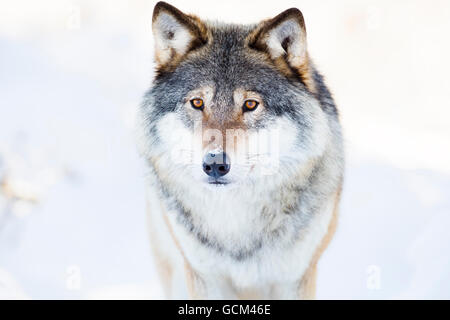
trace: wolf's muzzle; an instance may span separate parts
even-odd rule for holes
[[[228,157],[224,151],[219,153],[207,153],[203,159],[203,170],[207,175],[212,177],[216,179],[223,176],[227,174],[230,170],[231,165]]]

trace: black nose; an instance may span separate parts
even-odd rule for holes
[[[227,174],[230,170],[230,162],[225,152],[218,153],[207,153],[203,159],[203,171],[209,176],[216,178],[216,179]]]

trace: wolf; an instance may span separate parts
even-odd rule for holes
[[[245,25],[205,21],[192,14],[186,14],[164,2],[158,2],[154,8],[152,22],[156,71],[151,87],[145,94],[138,113],[139,149],[146,165],[148,217],[152,248],[167,298],[212,299],[311,299],[315,297],[315,281],[318,260],[334,233],[344,173],[344,151],[339,115],[331,94],[308,54],[304,19],[300,10],[292,8],[257,24]]]

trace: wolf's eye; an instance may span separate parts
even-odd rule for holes
[[[259,104],[257,101],[253,100],[246,100],[243,107],[244,111],[252,111],[256,109]]]
[[[191,106],[195,109],[197,109],[202,110],[204,106],[204,103],[202,99],[196,98],[191,100],[190,99]]]

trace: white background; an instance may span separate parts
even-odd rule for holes
[[[0,298],[162,298],[161,291],[152,262],[146,229],[143,166],[137,155],[133,133],[134,112],[152,77],[151,15],[155,1],[0,1],[0,178],[3,182],[0,194]],[[302,10],[306,21],[310,53],[318,67],[323,72],[339,106],[346,139],[347,170],[337,234],[319,264],[317,298],[389,299],[394,298],[450,298],[450,100],[449,59],[450,3],[446,1],[283,1],[180,1],[170,2],[185,12],[194,13],[204,18],[240,23],[256,22],[294,6]]]

